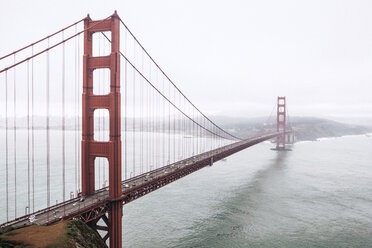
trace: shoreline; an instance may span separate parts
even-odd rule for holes
[[[319,142],[331,140],[342,138],[352,137],[356,137],[361,136],[359,137],[366,136],[368,138],[372,138],[372,133],[370,132],[366,132],[368,133],[358,134],[349,134],[338,136],[334,136],[322,137],[318,138],[315,140],[305,140],[297,141],[293,144],[309,143],[310,142]]]

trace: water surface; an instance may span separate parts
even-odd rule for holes
[[[144,197],[124,206],[123,229],[123,243],[125,247],[281,247],[372,247],[372,139],[362,135],[323,140],[316,142],[306,142],[298,143],[288,152],[278,152],[270,150],[272,143],[262,143],[229,157],[226,162],[217,162],[214,166],[203,169]]]

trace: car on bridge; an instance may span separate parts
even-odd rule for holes
[[[36,219],[35,215],[31,215],[28,220],[29,220],[30,223],[33,223]]]

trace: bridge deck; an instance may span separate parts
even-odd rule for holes
[[[282,133],[275,132],[261,136],[248,139],[241,141],[213,150],[200,154],[154,170],[131,178],[122,182],[122,199],[123,205],[168,184],[193,172],[231,155],[246,148],[261,142],[276,137]],[[12,228],[16,228],[27,225],[34,224],[41,225],[51,223],[63,219],[80,218],[86,222],[88,222],[105,214],[108,210],[108,205],[110,204],[108,192],[108,187],[96,191],[94,195],[85,197],[83,201],[78,197],[42,210],[36,212],[30,215],[26,215],[1,225],[1,230],[6,230]],[[29,219],[31,215],[35,216],[35,220],[31,223]]]

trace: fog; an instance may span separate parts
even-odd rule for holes
[[[300,116],[315,116],[336,119],[352,118],[357,119],[372,118],[372,14],[372,1],[366,1],[240,1],[70,1],[14,1],[0,0],[0,28],[2,35],[0,41],[0,56],[4,55],[51,33],[84,17],[88,12],[93,20],[106,17],[116,11],[159,64],[191,101],[205,113],[211,115],[244,116],[248,117],[269,115],[278,94],[287,96],[289,114]]]

